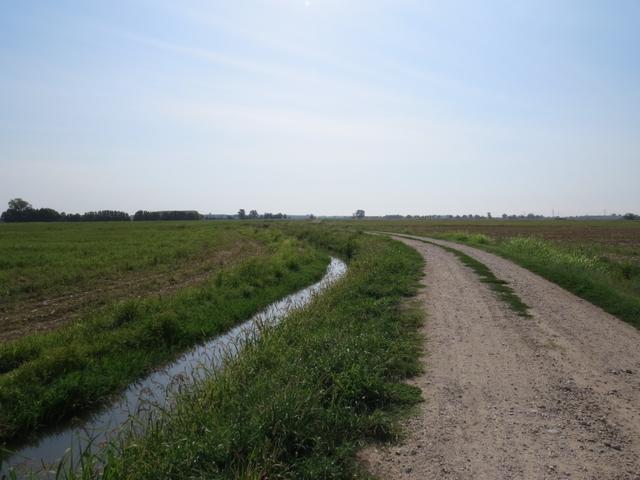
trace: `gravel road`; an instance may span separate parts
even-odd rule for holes
[[[640,332],[591,304],[505,259],[470,247],[436,240],[431,241],[459,249],[488,266],[498,278],[505,280],[531,309],[532,319],[520,318],[453,255],[438,247],[413,240],[397,238],[419,251],[426,259],[424,288],[419,295],[428,315],[424,330],[426,341],[425,374],[410,382],[422,389],[425,400],[417,414],[404,422],[406,437],[399,445],[371,447],[361,453],[361,458],[370,471],[381,478],[432,479],[640,479]]]

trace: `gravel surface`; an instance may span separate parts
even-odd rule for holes
[[[401,238],[397,239],[417,249],[426,259],[424,287],[420,295],[427,312],[425,374],[410,382],[422,389],[425,400],[417,414],[404,422],[406,437],[399,445],[371,447],[361,452],[361,459],[372,473],[382,478],[431,479],[640,479],[640,332],[591,304],[505,259],[467,246],[436,240],[431,241],[459,249],[488,266],[498,278],[505,280],[531,309],[532,319],[520,318],[453,255],[436,246]]]

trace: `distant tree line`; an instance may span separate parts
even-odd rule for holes
[[[61,213],[61,221],[130,221],[131,219],[130,215],[126,212],[111,210],[101,210],[99,211],[93,211],[82,214],[69,214]]]
[[[87,212],[83,214],[68,214],[64,212],[59,212],[50,208],[35,208],[28,202],[20,198],[9,200],[8,205],[9,208],[0,215],[0,221],[7,222],[46,222],[69,221],[73,222],[92,221],[129,221],[130,217],[128,213],[120,211],[110,210],[106,210]]]
[[[196,211],[147,211],[139,210],[134,214],[133,219],[135,221],[147,221],[170,220],[199,220],[203,217]]]
[[[16,198],[8,201],[8,209],[0,215],[0,221],[5,222],[83,222],[106,221],[131,221],[132,217],[127,212],[112,210],[89,211],[83,214],[59,212],[50,208],[35,208],[28,202],[20,198]],[[152,212],[140,210],[134,214],[133,220],[139,221],[148,220],[199,220],[203,217],[196,211],[158,211]]]
[[[279,213],[275,213],[266,212],[260,215],[257,210],[250,210],[249,214],[246,213],[245,209],[239,209],[237,214],[237,218],[242,220],[247,219],[284,219],[288,218],[286,214]]]

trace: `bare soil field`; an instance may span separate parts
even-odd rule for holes
[[[471,247],[436,240],[432,241],[460,250],[487,265],[498,278],[505,280],[530,308],[531,319],[520,318],[451,253],[431,244],[399,238],[419,251],[426,259],[425,284],[420,296],[428,315],[424,331],[426,340],[425,373],[411,381],[421,389],[426,400],[417,414],[405,421],[406,437],[399,445],[371,447],[361,453],[361,458],[370,471],[382,478],[437,479],[640,479],[640,332],[597,307],[503,258]]]

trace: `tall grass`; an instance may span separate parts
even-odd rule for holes
[[[8,441],[27,434],[45,425],[54,425],[99,403],[158,365],[171,359],[186,348],[207,338],[225,331],[275,300],[320,278],[328,261],[326,254],[277,230],[262,236],[268,251],[264,256],[249,259],[233,267],[218,271],[215,276],[201,286],[184,289],[171,296],[136,299],[119,304],[54,332],[33,335],[0,345],[0,441]]]
[[[211,479],[226,478],[283,479],[352,478],[366,475],[359,470],[354,453],[367,441],[393,439],[397,433],[394,423],[399,413],[420,400],[419,390],[404,383],[403,379],[418,372],[421,339],[417,333],[422,317],[417,309],[407,308],[405,299],[415,293],[421,273],[422,259],[416,251],[389,239],[332,231],[287,227],[328,247],[334,245],[343,256],[351,254],[347,276],[304,310],[294,314],[247,349],[214,378],[209,379],[195,392],[181,397],[176,409],[161,418],[140,438],[134,436],[112,444],[102,458],[90,457],[81,472],[67,472],[71,478],[140,479]]]
[[[515,237],[499,243],[494,247],[495,251],[558,284],[577,295],[601,307],[606,311],[635,326],[640,328],[640,268],[630,263],[613,261],[584,249],[561,247],[540,239],[521,237]]]

